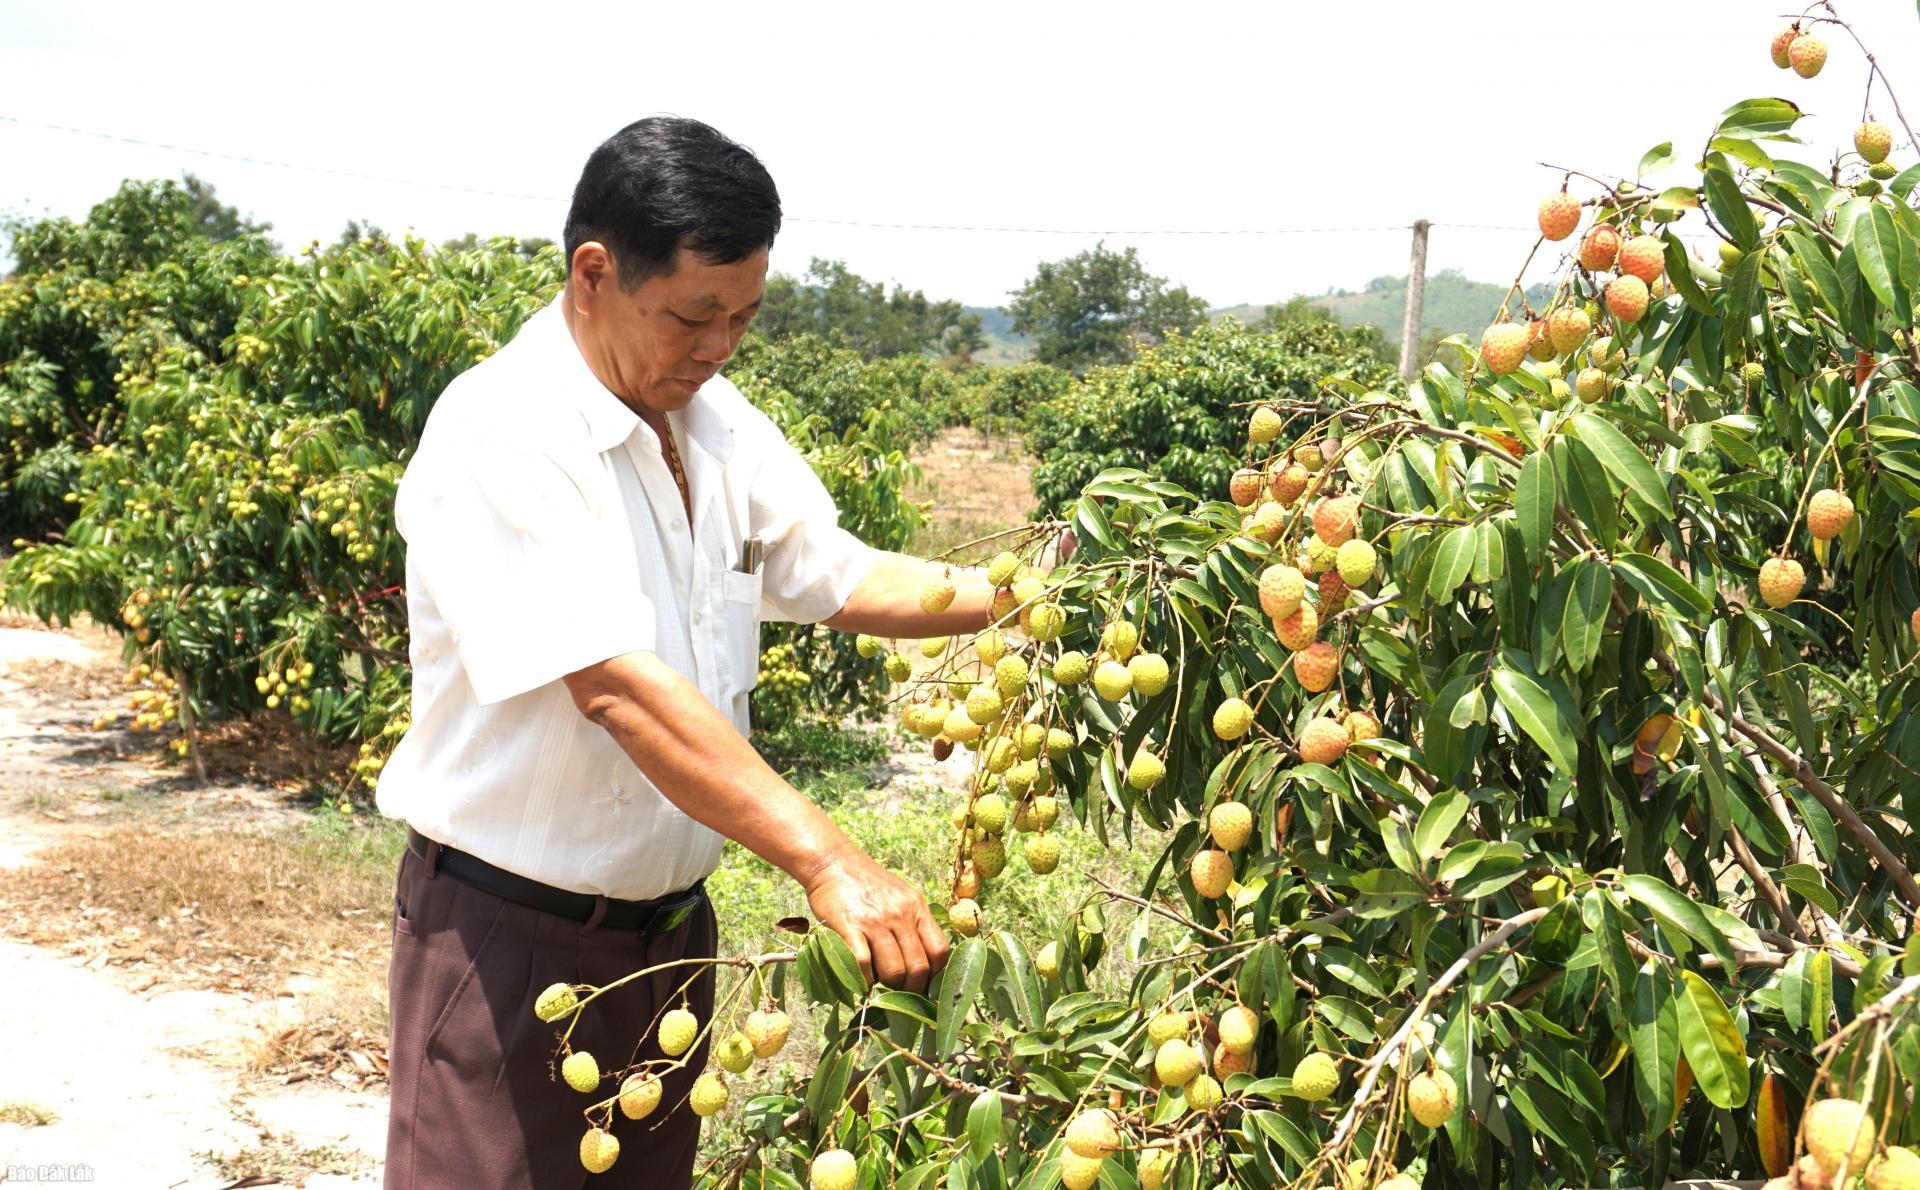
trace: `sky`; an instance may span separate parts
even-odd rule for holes
[[[1037,266],[1104,243],[1137,247],[1146,266],[1219,306],[1348,288],[1407,270],[1411,222],[1434,220],[1428,267],[1506,282],[1532,247],[1534,210],[1568,165],[1601,176],[1631,175],[1648,147],[1673,139],[1683,162],[1654,182],[1690,183],[1688,160],[1726,106],[1748,97],[1782,95],[1810,113],[1788,155],[1825,164],[1861,119],[1866,61],[1844,31],[1829,27],[1830,62],[1812,81],[1772,66],[1767,47],[1789,9],[1757,0],[1618,0],[1598,5],[1377,0],[1322,4],[840,3],[618,4],[226,3],[0,0],[0,214],[81,216],[124,178],[199,175],[288,247],[335,239],[349,217],[438,240],[466,233],[560,236],[570,189],[592,147],[630,120],[662,112],[701,118],[758,153],[776,179],[787,215],[772,267],[798,275],[813,257],[844,260],[859,274],[979,305],[999,305]],[[1887,71],[1920,121],[1920,19],[1913,0],[1834,0]],[[44,124],[308,168],[282,168],[36,127]],[[1526,275],[1548,278],[1558,257],[1544,253]],[[1911,165],[1915,151],[1898,132],[1894,160]],[[1872,108],[1898,130],[1884,91]]]

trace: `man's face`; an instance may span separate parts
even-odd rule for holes
[[[686,406],[703,383],[717,373],[731,356],[762,300],[769,257],[764,249],[734,264],[710,265],[685,248],[678,252],[674,271],[649,278],[629,293],[620,288],[613,259],[599,243],[589,242],[576,249],[571,279],[576,310],[575,334],[588,361],[602,381],[637,413],[666,413]]]

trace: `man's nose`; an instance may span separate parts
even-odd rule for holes
[[[720,326],[703,331],[696,341],[692,358],[707,363],[723,363],[732,355],[733,339],[727,326]]]

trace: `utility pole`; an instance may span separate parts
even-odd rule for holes
[[[1429,221],[1419,220],[1412,225],[1413,235],[1401,344],[1400,371],[1404,378],[1412,378],[1418,367],[1418,354],[1422,336],[1424,295]]]

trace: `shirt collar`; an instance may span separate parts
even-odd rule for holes
[[[564,389],[586,427],[593,449],[598,453],[617,447],[638,430],[651,440],[654,432],[595,376],[569,331],[562,310],[564,292],[529,320],[528,329],[540,337],[540,343],[556,356]],[[734,447],[734,433],[703,387],[678,414],[677,425],[721,463],[730,460]]]

